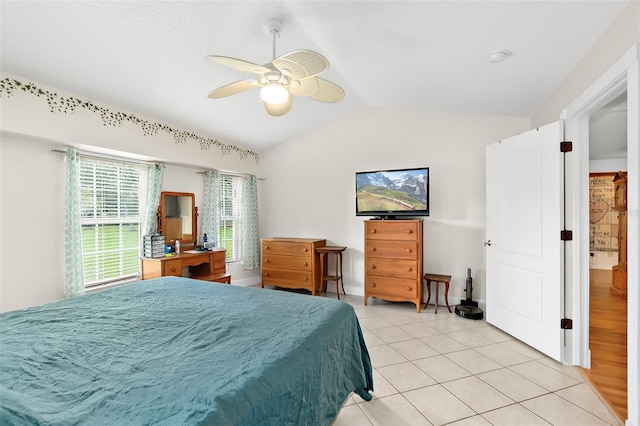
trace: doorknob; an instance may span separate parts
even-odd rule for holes
[[[486,246],[491,246],[492,244],[491,240],[487,240],[489,241],[485,241],[484,244]]]

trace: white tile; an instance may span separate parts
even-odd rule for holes
[[[441,384],[451,393],[478,413],[481,413],[509,405],[513,404],[514,401],[476,377],[472,376]]]
[[[514,337],[503,331],[489,324],[485,324],[484,326],[477,327],[474,331],[479,334],[490,339],[495,342],[504,342],[514,340]]]
[[[478,374],[484,372],[498,369],[503,367],[501,365],[471,349],[448,353],[443,355],[460,366],[473,374]]]
[[[453,395],[440,385],[435,385],[404,393],[405,397],[434,425],[441,425],[472,416],[476,414],[474,411]],[[401,423],[389,423],[396,425]]]
[[[572,425],[591,426],[608,425],[605,421],[554,394],[549,394],[522,402],[523,406],[544,419],[554,425]]]
[[[367,330],[363,330],[363,335],[367,348],[371,347],[385,344],[385,342],[376,335],[373,331]]]
[[[482,414],[483,417],[489,421],[491,425],[496,426],[549,426],[550,424],[546,421],[519,404],[512,405],[488,412]]]
[[[407,313],[396,313],[390,314],[381,315],[381,317],[395,326],[399,326],[413,323],[417,320],[415,318]]]
[[[504,366],[509,366],[531,361],[532,359],[523,354],[498,343],[490,345],[482,346],[474,348],[474,350]]]
[[[446,335],[435,335],[420,339],[422,341],[433,349],[441,353],[445,353],[467,349],[467,347],[459,342],[451,338]]]
[[[389,365],[396,364],[408,361],[407,359],[395,350],[389,345],[385,344],[386,345],[375,346],[368,349],[373,367],[376,368]]]
[[[360,404],[359,406],[373,425],[387,426],[392,425],[415,426],[428,426],[430,425],[426,418],[410,403],[401,394],[380,398]]]
[[[413,361],[413,363],[439,383],[441,383],[469,376],[472,374],[470,373],[447,358],[441,355],[436,356]]]
[[[362,328],[369,330],[374,330],[394,326],[392,324],[382,318],[378,315],[372,315],[360,319],[359,321]]]
[[[550,358],[544,358],[537,361],[541,363],[566,375],[574,379],[579,382],[584,382],[584,377],[580,373],[577,368],[577,367],[565,365]]]
[[[479,415],[474,416],[470,417],[448,424],[447,426],[491,426],[491,424],[485,419]]]
[[[480,374],[477,377],[495,388],[513,400],[518,402],[549,393],[549,391],[508,369],[504,368]]]
[[[467,347],[474,347],[488,345],[494,343],[494,341],[475,332],[475,330],[463,330],[455,332],[449,333],[448,332],[447,336],[459,342]]]
[[[373,399],[377,399],[392,395],[398,394],[398,391],[384,376],[380,374],[378,370],[374,368],[373,371],[373,385],[374,389],[371,393]],[[367,402],[358,395],[353,392],[352,396],[354,400],[358,403],[365,403]]]
[[[413,339],[414,337],[410,335],[397,326],[392,327],[378,328],[371,331],[375,334],[386,343],[390,343]]]
[[[582,383],[575,386],[570,387],[556,392],[557,395],[580,407],[610,424],[617,424],[617,419],[587,383]]]
[[[430,324],[432,327],[442,333],[448,333],[460,331],[467,330],[466,325],[458,321],[452,320],[448,317],[443,318],[438,318],[438,320]]]
[[[350,405],[342,408],[331,425],[336,426],[371,426],[372,424],[358,405]]]
[[[550,391],[554,391],[578,384],[579,382],[568,376],[537,361],[533,361],[516,365],[508,367],[513,371]]]
[[[408,324],[400,326],[401,329],[412,336],[416,338],[421,338],[440,334],[440,332],[432,327],[427,323],[420,321],[420,322]]]
[[[526,344],[516,339],[505,342],[500,343],[506,347],[507,347],[523,354],[528,357],[532,359],[539,359],[548,358],[544,354],[540,352]]]
[[[413,339],[400,342],[392,343],[389,345],[409,360],[415,360],[429,357],[439,355],[439,353],[434,350],[421,341],[417,339]]]
[[[408,362],[407,363],[397,364],[385,367],[382,367],[378,369],[381,375],[385,377],[398,391],[403,392],[435,384],[436,382],[429,376],[412,363]]]

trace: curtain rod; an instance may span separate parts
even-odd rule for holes
[[[123,163],[127,163],[143,165],[148,165],[152,163],[151,161],[138,160],[109,155],[110,154],[97,154],[89,153],[77,150],[78,155],[88,158],[103,160],[107,159],[113,161]],[[51,152],[55,152],[60,153],[67,154],[66,150],[55,149],[51,149]]]
[[[149,161],[130,159],[122,157],[114,156],[107,154],[96,154],[84,152],[85,151],[76,150],[78,154],[88,158],[99,159],[107,159],[124,163],[133,163],[137,164],[148,165],[156,161]],[[164,162],[158,161],[158,163],[162,163],[164,165],[171,165],[180,167],[197,168],[192,166],[176,163],[168,162]],[[245,176],[249,174],[245,174],[234,172],[225,171],[220,173],[229,175],[238,176]],[[56,149],[51,149],[52,152],[67,154],[67,150]],[[195,174],[204,174],[204,171],[199,171]],[[257,178],[257,180],[267,180],[264,178]]]
[[[226,175],[236,176],[243,177],[250,175],[250,174],[245,173],[241,173],[224,171],[219,171],[219,173]],[[203,171],[199,171],[194,173],[198,174],[204,174],[207,172]],[[257,180],[266,180],[266,178],[264,178],[256,177]]]

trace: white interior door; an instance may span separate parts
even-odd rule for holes
[[[564,302],[563,243],[560,238],[563,222],[563,155],[560,151],[560,125],[556,122],[488,146],[486,150],[486,206],[487,210],[486,277],[486,319],[492,324],[556,360],[561,361],[563,345],[563,331],[560,324]]]

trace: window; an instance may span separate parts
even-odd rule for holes
[[[80,157],[80,202],[82,234],[82,246],[85,288],[136,278],[139,272],[139,266],[141,231],[145,206],[141,205],[146,199],[146,189],[147,171],[145,166],[137,164],[112,161],[87,157]]]
[[[220,243],[222,247],[226,248],[226,253],[227,261],[239,261],[241,257],[241,201],[242,177],[220,174]]]

